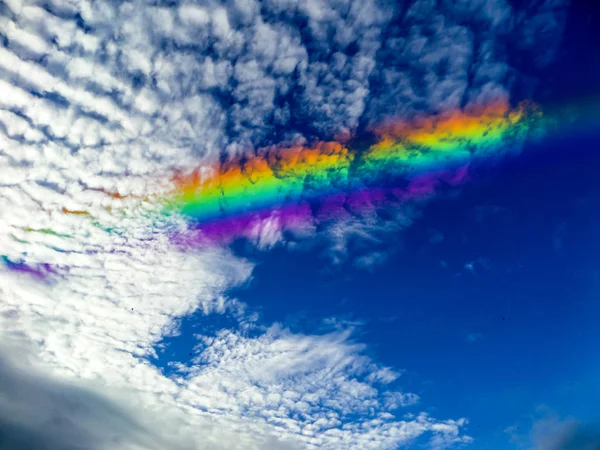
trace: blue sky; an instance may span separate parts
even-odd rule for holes
[[[483,166],[469,165],[469,182],[444,188],[426,201],[391,206],[373,219],[351,211],[333,223],[316,221],[300,233],[270,233],[270,216],[259,225],[267,238],[182,247],[173,242],[171,233],[191,230],[184,214],[163,215],[162,199],[174,198],[173,175],[263,153],[265,148],[349,138],[360,148],[374,125],[496,102],[532,101],[555,112],[597,96],[600,88],[600,7],[590,0],[252,0],[140,2],[41,0],[7,0],[0,7],[0,381],[0,450],[85,448],[89,450],[393,450],[397,449],[580,450],[584,442],[598,449],[600,388],[599,332],[600,252],[600,134],[596,115],[537,142],[525,141],[522,151]]]

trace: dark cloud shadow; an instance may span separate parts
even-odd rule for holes
[[[76,386],[43,374],[32,366],[13,363],[22,357],[20,348],[0,348],[0,450],[54,450],[139,449],[149,449],[182,448],[171,443],[166,443],[153,432],[145,427],[122,406],[85,387]]]

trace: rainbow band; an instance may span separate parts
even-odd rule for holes
[[[458,185],[470,177],[471,167],[493,163],[509,154],[518,154],[526,137],[544,137],[543,142],[575,136],[597,135],[600,115],[600,98],[593,93],[577,101],[545,107],[543,116],[538,107],[527,101],[512,109],[503,102],[406,121],[389,121],[370,130],[375,139],[373,145],[359,147],[335,142],[322,142],[307,146],[261,149],[256,156],[235,158],[221,164],[207,165],[176,173],[171,179],[174,188],[162,197],[112,193],[100,188],[88,188],[105,194],[116,200],[134,198],[155,205],[147,218],[152,219],[155,232],[168,233],[172,242],[186,246],[215,242],[226,243],[238,237],[255,238],[265,231],[283,231],[305,226],[323,227],[345,215],[367,215],[380,205],[393,212],[395,206],[436,195],[440,185]],[[46,264],[17,262],[12,257],[2,256],[2,265],[11,270],[43,278],[58,271]],[[63,214],[91,217],[94,225],[108,232],[122,234],[128,231],[103,225],[86,210],[72,210],[62,207]],[[27,228],[23,231],[70,237],[46,228],[40,229]],[[188,223],[184,230],[173,220],[170,215],[182,216]],[[23,245],[29,242],[12,237]]]
[[[268,149],[251,158],[238,158],[217,166],[204,167],[176,175],[173,179],[176,189],[163,211],[166,215],[178,211],[187,218],[196,238],[217,239],[230,239],[252,232],[253,226],[274,216],[282,229],[315,216],[306,203],[317,200],[326,205],[327,216],[335,215],[335,209],[347,208],[357,204],[383,203],[387,200],[404,201],[416,199],[432,194],[439,182],[458,184],[467,176],[466,167],[473,161],[495,158],[515,149],[534,123],[543,116],[533,105],[525,103],[512,110],[505,103],[499,102],[466,111],[456,111],[438,116],[418,119],[408,122],[397,121],[384,124],[372,130],[377,141],[365,150],[347,148],[338,142],[322,142],[310,147],[294,147],[279,149]]]

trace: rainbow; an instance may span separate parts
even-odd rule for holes
[[[439,187],[458,185],[469,178],[469,165],[493,161],[510,152],[518,152],[522,141],[533,128],[540,125],[543,114],[530,102],[511,109],[506,101],[407,121],[390,121],[368,131],[374,141],[370,145],[354,147],[337,142],[317,142],[309,146],[272,147],[259,150],[255,155],[238,157],[222,163],[194,168],[176,173],[172,179],[174,190],[165,200],[164,215],[177,213],[186,218],[189,228],[172,236],[175,242],[188,245],[201,242],[229,242],[239,237],[256,237],[265,226],[281,230],[292,229],[309,223],[316,225],[333,220],[342,213],[359,214],[363,209],[424,199],[434,195]]]
[[[166,233],[171,241],[183,249],[200,245],[227,244],[241,237],[258,241],[263,233],[277,233],[324,229],[348,216],[362,218],[376,216],[385,209],[387,217],[394,217],[395,208],[429,199],[449,187],[461,185],[472,177],[476,168],[493,164],[511,155],[519,155],[526,138],[542,137],[541,143],[597,131],[600,106],[597,96],[588,96],[582,101],[542,109],[531,102],[524,102],[514,107],[502,101],[434,115],[384,122],[349,141],[314,142],[309,145],[272,146],[213,164],[206,164],[158,175],[157,184],[172,186],[162,194],[141,196],[110,192],[102,188],[87,188],[105,194],[115,201],[126,201],[120,206],[127,209],[132,197],[151,206],[149,214],[155,233]],[[58,272],[47,264],[31,264],[3,256],[2,261],[7,269],[43,278]],[[63,207],[61,213],[91,219],[95,225],[110,233],[127,233],[118,227],[105,227],[84,207],[74,210]],[[28,229],[24,231],[60,235],[49,229]]]

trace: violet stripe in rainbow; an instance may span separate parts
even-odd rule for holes
[[[520,143],[534,125],[542,124],[542,113],[532,104],[526,102],[511,110],[506,102],[497,102],[485,106],[407,121],[391,121],[371,130],[376,141],[365,148],[349,148],[338,142],[319,142],[312,146],[265,149],[253,157],[234,159],[218,165],[198,168],[175,175],[173,196],[167,199],[164,214],[181,213],[189,222],[189,230],[172,236],[175,242],[189,244],[208,241],[228,242],[238,237],[255,237],[264,226],[286,229],[309,223],[317,225],[335,218],[340,213],[360,213],[363,209],[423,199],[433,195],[440,184],[456,185],[468,178],[468,167],[473,163],[489,161],[518,150]]]

